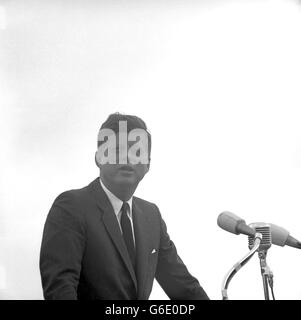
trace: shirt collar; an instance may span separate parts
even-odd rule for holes
[[[99,179],[100,183],[104,191],[108,197],[111,203],[114,210],[115,215],[117,216],[120,211],[123,204],[123,201],[121,200],[112,193],[104,184],[101,179],[100,177]],[[126,202],[128,203],[130,208],[129,213],[131,219],[132,217],[132,198],[134,197],[132,197]]]

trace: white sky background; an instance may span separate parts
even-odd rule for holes
[[[157,203],[167,224],[168,231],[188,269],[198,280],[212,299],[221,299],[221,284],[227,270],[248,252],[247,237],[230,234],[218,228],[216,220],[219,213],[227,209],[244,218],[248,223],[262,221],[275,223],[289,230],[296,238],[301,239],[300,215],[301,161],[300,96],[301,54],[301,3],[293,0],[165,1],[0,1],[0,137],[1,148],[0,213],[0,299],[43,299],[38,264],[43,226],[50,207],[57,195],[66,190],[85,186],[99,174],[94,159],[98,129],[109,113],[117,111],[139,115],[145,120],[153,136],[152,162],[150,171],[138,188],[136,195]],[[275,296],[279,299],[301,299],[300,281],[301,250],[273,246],[269,251],[267,261],[274,274]],[[230,299],[264,299],[258,256],[254,258],[233,278],[228,291]],[[167,299],[156,282],[150,299]]]

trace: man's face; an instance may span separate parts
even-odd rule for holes
[[[148,141],[144,143],[140,141],[139,148],[135,148],[136,141],[128,141],[123,139],[119,139],[118,134],[117,136],[108,138],[112,138],[103,148],[99,147],[96,153],[96,160],[100,170],[100,176],[107,186],[119,187],[124,187],[137,186],[149,169]],[[137,155],[141,156],[144,153],[148,160],[148,163],[137,163]],[[104,158],[109,159],[108,155],[111,155],[109,163],[104,163]]]

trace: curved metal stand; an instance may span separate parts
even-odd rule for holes
[[[222,285],[222,291],[221,289],[222,295],[222,299],[224,300],[228,300],[227,290],[230,282],[234,276],[241,268],[243,266],[248,262],[258,249],[260,245],[262,238],[262,234],[260,233],[256,233],[253,247],[246,256],[245,256],[229,270],[224,279]]]
[[[269,293],[269,289],[268,284],[270,283],[272,289],[273,278],[273,274],[266,262],[266,260],[267,250],[261,250],[263,251],[259,251],[258,254],[260,261],[261,272],[263,283],[265,300],[270,300]]]

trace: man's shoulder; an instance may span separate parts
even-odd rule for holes
[[[54,205],[64,205],[73,203],[74,204],[79,204],[86,200],[88,200],[91,196],[89,190],[89,188],[90,184],[81,188],[71,189],[70,189],[60,193],[55,199],[54,201]]]
[[[160,212],[158,206],[154,203],[146,200],[139,197],[133,196],[133,200],[136,206],[137,205],[139,208],[144,209],[148,209],[159,214],[160,214]]]

